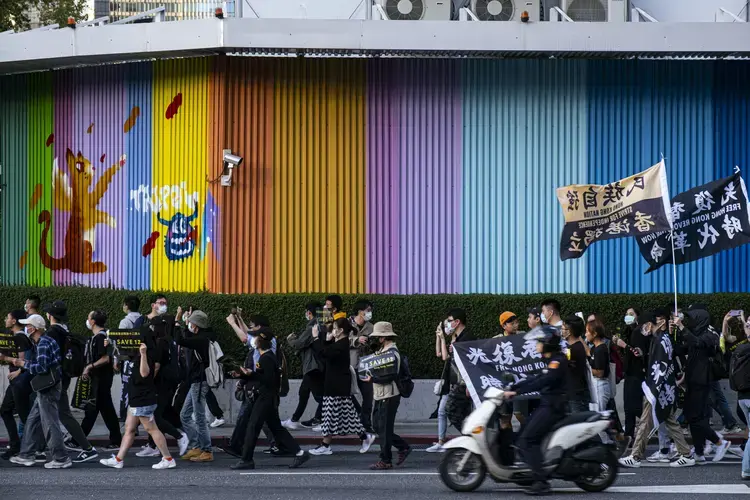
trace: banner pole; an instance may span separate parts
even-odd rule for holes
[[[676,260],[674,240],[674,223],[671,213],[669,214],[670,226],[670,238],[672,254],[673,279],[674,301],[674,315],[676,316],[678,312],[678,300],[677,283]],[[662,162],[664,162],[666,169],[666,159],[662,151],[661,156]]]

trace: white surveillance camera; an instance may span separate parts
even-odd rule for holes
[[[242,157],[235,155],[230,152],[225,152],[223,156],[223,160],[227,165],[230,169],[231,168],[237,167],[242,163],[243,159]]]

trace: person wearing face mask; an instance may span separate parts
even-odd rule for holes
[[[358,367],[360,357],[368,355],[370,352],[369,337],[373,330],[373,326],[371,322],[372,316],[372,303],[368,301],[358,301],[353,307],[354,315],[349,318],[353,328],[349,335],[350,349],[349,351],[351,367],[356,371]],[[362,405],[353,397],[355,408],[359,413],[363,425],[368,433],[374,433],[372,426],[373,394],[373,388],[371,383],[364,382],[357,377],[357,384],[362,397]]]
[[[122,309],[125,316],[120,322],[118,326],[120,330],[134,330],[140,328],[147,318],[139,313],[140,304],[140,299],[135,296],[127,296],[123,301]],[[114,359],[114,369],[116,373],[120,373],[122,385],[119,413],[121,423],[125,422],[127,418],[127,414],[128,398],[127,394],[128,382],[128,377],[127,373],[130,373],[130,361],[126,360]]]
[[[29,315],[40,314],[39,309],[41,305],[41,300],[39,296],[35,295],[30,295],[26,300],[24,306],[24,310],[28,316]]]
[[[177,337],[176,343],[187,350],[186,356],[187,368],[186,381],[190,386],[180,415],[183,431],[187,434],[189,441],[189,451],[182,456],[183,460],[195,462],[213,462],[213,457],[209,424],[206,418],[205,404],[208,387],[206,380],[205,370],[208,366],[210,342],[213,335],[207,315],[203,311],[197,310],[191,313],[187,320],[187,332]]]
[[[343,300],[341,296],[337,295],[330,295],[325,298],[324,309],[331,311],[332,315],[336,315],[342,312],[343,304]]]
[[[113,404],[111,393],[114,375],[112,360],[105,342],[107,338],[106,326],[107,316],[105,312],[101,310],[90,311],[84,326],[93,334],[86,347],[87,359],[87,364],[84,369],[82,377],[92,379],[93,392],[96,396],[95,405],[89,405],[85,412],[85,416],[80,426],[88,437],[100,413],[109,431],[110,444],[106,448],[119,449],[122,438],[118,417]]]
[[[52,460],[43,466],[47,469],[61,469],[71,467],[72,462],[65,449],[59,416],[58,405],[62,390],[62,372],[61,367],[62,357],[59,345],[55,340],[45,335],[46,323],[42,317],[35,314],[19,321],[25,327],[25,331],[33,346],[25,360],[0,355],[0,360],[23,369],[31,375],[46,378],[53,376],[52,385],[37,392],[27,420],[19,454],[10,458],[11,463],[28,467],[36,465],[35,454],[40,438],[46,443],[46,447],[52,455]]]
[[[3,460],[8,460],[20,451],[21,442],[16,421],[13,412],[17,412],[22,423],[26,422],[31,406],[31,397],[33,393],[30,386],[30,379],[19,367],[11,366],[8,373],[9,383],[0,407],[0,415],[7,429],[9,445],[7,450],[0,456]],[[5,328],[10,330],[13,334],[13,340],[18,352],[18,359],[24,360],[26,352],[32,348],[30,341],[26,335],[23,326],[19,321],[28,318],[24,310],[15,310],[7,315],[5,321]]]
[[[376,412],[378,416],[378,431],[380,446],[380,460],[371,467],[372,470],[387,470],[392,468],[392,447],[396,448],[398,452],[397,466],[402,465],[410,454],[412,450],[411,446],[402,438],[395,433],[395,420],[401,400],[401,396],[397,382],[401,368],[401,357],[394,340],[398,337],[394,331],[391,323],[385,322],[377,322],[370,337],[378,341],[379,347],[375,354],[395,353],[396,363],[394,373],[386,376],[375,375],[367,380],[373,384],[374,392],[374,399],[377,405]]]
[[[660,366],[660,372],[669,373],[674,379],[674,359],[672,355],[673,349],[670,336],[667,329],[669,313],[665,311],[643,313],[640,317],[642,335],[652,338],[648,355],[646,359],[647,367],[653,361],[665,366]],[[635,439],[630,456],[619,459],[620,465],[630,468],[639,468],[645,452],[647,441],[654,426],[654,411],[652,405],[645,396],[648,381],[643,384],[644,392],[643,410],[635,434]],[[680,427],[675,418],[675,409],[673,404],[669,415],[663,423],[669,436],[675,444],[678,454],[677,460],[671,463],[671,467],[687,467],[695,465],[695,460],[690,456],[691,452]],[[668,358],[670,361],[660,362]]]
[[[302,369],[303,377],[298,394],[299,398],[297,407],[291,418],[281,423],[286,428],[292,430],[299,430],[304,426],[299,422],[305,411],[311,393],[318,404],[314,419],[313,424],[318,426],[322,420],[322,402],[324,378],[321,364],[314,352],[312,346],[314,339],[312,335],[313,328],[316,324],[316,312],[323,306],[318,302],[310,302],[305,309],[305,318],[307,322],[305,329],[302,333],[288,335],[287,341],[299,354],[302,361]]]
[[[325,334],[320,332],[317,323],[313,328],[312,336],[316,339],[312,347],[324,363],[323,421],[321,427],[323,438],[321,445],[309,451],[313,455],[332,455],[331,443],[334,436],[358,435],[363,443],[359,453],[366,453],[375,440],[377,436],[367,434],[352,401],[352,372],[349,356],[349,334],[353,328],[346,317],[334,321],[332,332]]]
[[[541,313],[540,317],[543,323],[561,329],[563,322],[560,316],[560,305],[558,301],[553,299],[546,299],[541,305]]]
[[[630,438],[634,438],[636,418],[642,413],[643,394],[641,386],[646,377],[647,369],[645,357],[650,348],[651,336],[643,336],[638,320],[639,312],[632,307],[627,310],[624,320],[625,326],[622,330],[621,335],[612,340],[624,351],[624,385],[625,435]]]

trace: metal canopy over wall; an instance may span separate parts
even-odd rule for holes
[[[225,53],[255,56],[270,55],[297,55],[319,57],[574,57],[622,58],[668,56],[673,57],[750,57],[750,31],[744,23],[506,23],[480,22],[253,19],[205,19],[200,20],[127,25],[92,26],[76,29],[69,28],[0,35],[0,74],[36,71],[71,66]]]

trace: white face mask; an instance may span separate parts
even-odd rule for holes
[[[547,323],[547,318],[545,314],[545,313],[542,312],[540,315],[540,320],[541,318],[542,323]]]
[[[364,317],[365,321],[369,322],[370,321],[372,320],[372,312],[370,311],[366,311]]]
[[[182,316],[182,320],[183,322],[187,322],[188,317],[189,319],[189,315],[188,313],[184,313]]]
[[[446,334],[449,334],[453,332],[454,330],[453,325],[452,327],[452,322],[451,322],[447,320],[444,323],[444,329]]]
[[[26,327],[25,327],[24,331],[27,336],[29,336],[33,334],[33,328],[28,326]]]
[[[25,312],[29,313],[27,312],[29,312],[29,308],[28,304],[25,304],[24,307]]]
[[[158,314],[165,314],[167,311],[167,305],[159,305],[157,309]]]
[[[251,336],[250,339],[250,345],[252,349],[255,349],[256,347],[256,338],[255,336]]]
[[[631,315],[627,315],[624,317],[624,321],[626,325],[632,325],[635,321],[635,317]]]
[[[641,330],[642,334],[645,336],[649,336],[651,333],[651,329],[646,326],[648,325],[644,325]]]
[[[88,319],[85,322],[86,327],[88,330],[92,330],[92,326]]]

